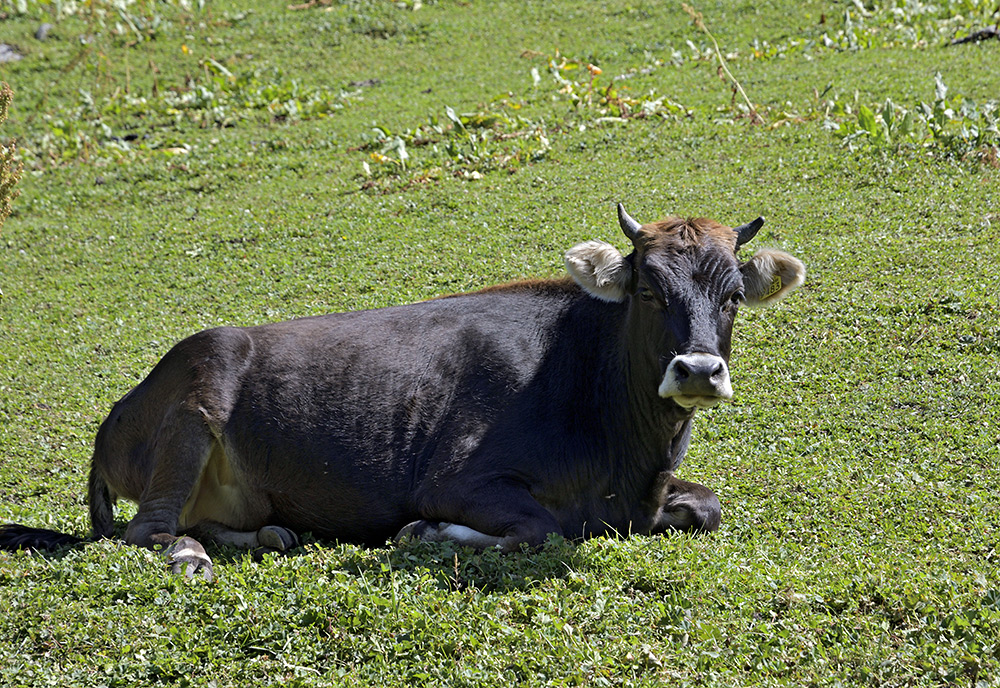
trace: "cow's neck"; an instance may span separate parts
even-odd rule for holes
[[[627,454],[621,467],[638,489],[664,471],[672,471],[683,457],[694,411],[684,409],[673,402],[659,397],[658,389],[662,372],[657,355],[650,355],[649,336],[641,319],[626,310],[617,356],[621,363],[621,373],[623,381],[623,412],[619,418],[621,435],[625,440]]]

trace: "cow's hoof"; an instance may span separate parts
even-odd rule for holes
[[[409,538],[418,539],[428,539],[429,532],[437,532],[439,523],[425,520],[419,520],[410,523],[403,527],[396,535],[393,539],[394,544],[399,544],[404,540]]]
[[[295,533],[288,529],[277,526],[266,526],[257,531],[257,538],[260,546],[280,551],[286,551],[298,545],[299,541]]]
[[[169,567],[172,573],[184,576],[189,579],[199,576],[210,582],[214,579],[214,574],[211,560],[200,543],[192,538],[188,537],[179,537],[171,544],[164,553]]]

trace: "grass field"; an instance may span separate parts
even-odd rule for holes
[[[5,1],[0,4],[0,39],[24,58],[0,65],[0,78],[15,89],[15,104],[0,133],[17,138],[25,170],[12,214],[0,233],[0,519],[88,534],[84,494],[93,435],[107,412],[181,336],[218,324],[247,325],[332,311],[403,303],[521,278],[562,274],[562,252],[580,240],[598,237],[625,248],[612,208],[621,199],[640,222],[672,214],[710,217],[730,225],[767,217],[755,244],[779,247],[803,259],[810,271],[805,286],[775,309],[741,312],[735,334],[734,402],[701,414],[680,477],[710,485],[723,502],[723,526],[713,535],[550,542],[542,551],[503,556],[423,543],[373,549],[313,541],[281,558],[215,548],[217,583],[173,578],[153,554],[106,541],[48,556],[0,552],[0,686],[444,685],[1000,686],[1000,177],[998,117],[1000,41],[948,43],[999,21],[995,0],[699,1],[706,34],[677,1],[325,0],[310,3]],[[721,71],[712,38],[748,97],[744,100]],[[45,41],[33,37],[42,22],[53,24]]]

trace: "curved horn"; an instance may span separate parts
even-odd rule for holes
[[[763,217],[759,217],[749,223],[736,227],[733,231],[737,233],[737,239],[736,248],[738,249],[743,245],[750,241],[757,233],[764,223]]]
[[[622,203],[618,203],[617,206],[618,219],[623,232],[633,243],[636,239],[641,225],[630,216],[626,211]]]

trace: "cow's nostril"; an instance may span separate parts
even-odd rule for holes
[[[677,355],[670,363],[658,389],[661,398],[672,397],[682,399],[701,398],[707,400],[719,400],[732,398],[732,392],[727,364],[719,355],[697,352],[696,353]],[[711,405],[716,402],[706,403],[701,405]]]
[[[687,356],[679,356],[673,361],[674,376],[679,381],[686,381],[693,377],[697,377],[705,379],[713,379],[725,374],[726,368],[722,360],[713,356],[709,361],[707,355],[696,354]]]

